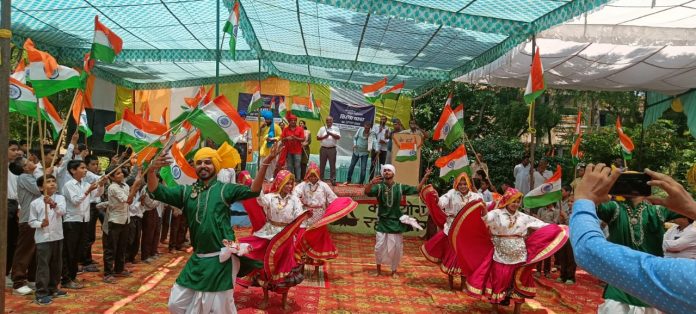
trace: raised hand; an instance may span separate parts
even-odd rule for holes
[[[659,187],[669,195],[665,198],[661,198],[654,196],[649,197],[647,200],[653,204],[664,206],[675,212],[683,215],[692,219],[696,218],[696,202],[685,189],[683,186],[667,175],[652,171],[646,168],[645,172],[653,179],[647,183],[650,185]]]

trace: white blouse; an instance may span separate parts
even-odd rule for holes
[[[322,218],[328,205],[338,197],[335,194],[326,182],[318,181],[315,185],[307,181],[304,181],[295,186],[292,194],[299,198],[303,206],[307,210],[312,210],[312,216],[307,219],[302,225],[302,228],[306,228],[312,225]]]
[[[534,229],[538,229],[548,224],[532,216],[516,211],[515,214],[511,214],[505,209],[496,209],[489,212],[482,218],[489,228],[495,249],[493,259],[497,262],[505,264],[517,264],[526,261],[527,257],[526,250],[525,237],[529,228]]]
[[[450,227],[454,219],[462,208],[470,202],[477,200],[481,200],[482,198],[480,194],[470,191],[465,195],[455,189],[451,189],[446,193],[439,198],[438,202],[438,206],[445,212],[446,216],[446,221],[443,229],[444,233],[448,235]]]
[[[257,198],[259,203],[264,209],[266,216],[266,224],[252,235],[267,239],[271,239],[283,229],[286,225],[290,223],[304,211],[301,201],[296,196],[291,193],[284,198],[283,198],[277,193],[273,193],[265,194],[263,193]]]

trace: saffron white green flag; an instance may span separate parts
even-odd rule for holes
[[[463,125],[458,121],[457,117],[449,105],[445,105],[441,116],[435,128],[433,135],[433,140],[444,140],[446,145],[450,147],[459,139],[463,138]],[[449,104],[451,100],[450,96],[447,103]]]
[[[465,172],[471,174],[470,164],[467,153],[466,149],[464,145],[460,145],[455,151],[448,155],[438,158],[435,163],[436,167],[440,168],[440,177],[446,180],[452,179],[458,177],[461,173]]]
[[[23,115],[36,118],[37,116],[37,109],[38,101],[32,88],[24,84],[13,77],[9,77],[9,111],[19,113]]]
[[[386,91],[387,77],[381,80],[370,85],[363,86],[362,91],[366,99],[369,103],[374,104],[377,100],[381,99],[382,94]]]
[[[81,73],[74,69],[65,66],[59,65],[57,69],[51,76],[47,76],[44,70],[44,63],[32,61],[29,66],[29,78],[35,91],[36,97],[46,97],[66,89],[77,88],[82,88],[83,84],[86,79],[86,73]]]
[[[203,136],[211,139],[216,143],[221,144],[225,142],[234,143],[238,136],[245,133],[251,126],[242,118],[224,95],[220,95],[211,102],[195,110],[191,115],[188,120],[191,124],[200,130]]]
[[[238,31],[239,27],[240,19],[239,1],[238,0],[234,2],[233,10],[230,13],[229,17],[224,26],[223,29],[224,32],[230,35],[229,44],[231,54],[233,59],[235,59],[236,51],[236,44]]]
[[[113,63],[116,56],[121,52],[123,43],[122,39],[101,23],[99,21],[98,16],[95,16],[95,22],[93,42],[89,58],[91,58],[108,63]]]
[[[250,102],[248,106],[247,113],[250,113],[259,110],[263,105],[263,99],[261,95],[260,89],[258,86],[255,91],[252,95]]]
[[[122,145],[130,145],[136,150],[140,150],[149,145],[155,147],[161,147],[160,137],[166,133],[167,129],[164,125],[153,121],[145,121],[139,116],[134,113],[130,110],[126,109],[123,114],[123,118],[107,126],[105,131],[104,142],[115,141]]]
[[[408,142],[404,143],[398,143],[398,150],[394,161],[400,162],[413,161],[417,159],[417,150],[418,146],[412,142]]]
[[[189,165],[185,156],[176,145],[173,145],[167,154],[170,160],[172,160],[172,164],[167,167],[161,167],[160,174],[163,180],[169,187],[177,185],[191,185],[197,181],[197,175],[194,168]]]
[[[562,174],[560,165],[557,165],[557,168],[553,176],[540,186],[527,193],[524,197],[523,202],[525,208],[534,208],[543,207],[562,200],[561,181]]]

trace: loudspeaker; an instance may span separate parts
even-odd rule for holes
[[[116,142],[104,142],[105,128],[107,126],[115,121],[115,112],[106,110],[94,109],[85,109],[89,127],[92,131],[92,135],[85,140],[83,133],[80,133],[80,138],[77,143],[86,143],[89,149],[96,155],[109,156],[115,154],[117,146]],[[76,127],[77,126],[71,116],[70,119],[66,136],[66,141],[69,141]]]

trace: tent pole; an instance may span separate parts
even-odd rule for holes
[[[219,84],[220,66],[219,68],[220,62],[220,24],[220,1],[222,0],[217,0],[216,3],[216,46],[215,56],[216,60],[216,65],[215,69],[216,73],[215,90],[215,97],[219,96]]]
[[[530,150],[530,161],[531,165],[530,170],[530,190],[534,189],[535,153],[535,142],[536,134],[534,126],[534,118],[535,114],[534,110],[536,100],[530,104],[529,130],[531,138],[530,145],[531,145]],[[536,40],[535,36],[532,36],[532,64],[536,53]]]
[[[2,0],[2,4],[0,14],[0,76],[4,82],[0,86],[0,95],[9,95],[10,58],[10,45],[11,33],[10,29],[11,15],[10,0]],[[0,201],[0,226],[7,226],[8,214],[7,191],[8,165],[8,155],[0,152]],[[9,137],[9,97],[0,97],[0,147],[8,147]],[[6,268],[7,242],[7,228],[0,228],[0,272],[5,273]],[[5,292],[0,297],[0,309],[5,309]],[[0,286],[4,287],[6,282],[5,276],[0,276]]]

